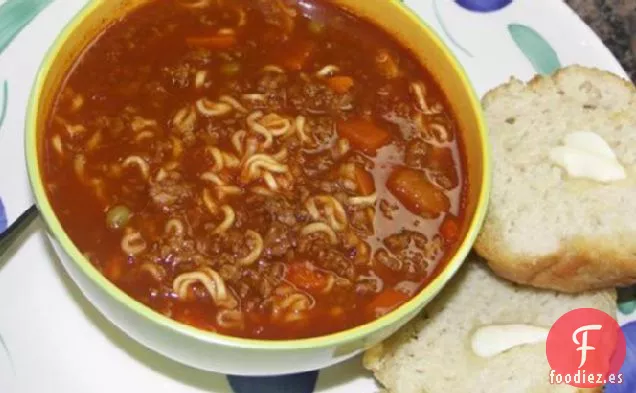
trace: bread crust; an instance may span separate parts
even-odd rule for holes
[[[581,236],[560,239],[558,251],[545,255],[526,255],[511,251],[502,240],[503,226],[489,212],[474,246],[475,251],[484,258],[495,273],[503,278],[521,284],[569,293],[631,285],[636,283],[636,233],[617,233],[606,236]],[[554,84],[561,85],[566,84],[569,79],[590,80],[600,85],[608,85],[619,86],[621,92],[632,96],[626,112],[636,107],[636,88],[629,82],[611,73],[597,69],[573,66],[560,70],[551,76],[537,76],[525,84],[514,78],[488,92],[482,100],[485,111],[496,101],[527,90],[531,90],[540,94],[543,89],[554,89]],[[616,113],[622,115],[622,108],[616,108]],[[490,210],[499,208],[491,203]],[[542,228],[527,228],[534,232]],[[497,166],[497,157],[494,157],[494,165]]]
[[[482,232],[479,240],[475,245],[475,251],[484,258],[492,270],[502,278],[521,284],[528,285],[538,288],[550,289],[566,293],[577,293],[592,290],[611,288],[631,285],[636,283],[636,261],[634,250],[621,248],[622,243],[610,238],[589,239],[581,237],[562,242],[561,249],[557,253],[539,257],[527,257],[509,252],[496,246],[497,242],[490,237],[496,236],[496,232]]]
[[[591,80],[608,80],[612,83],[620,83],[624,89],[631,90],[636,96],[636,87],[630,82],[610,72],[592,67],[585,67],[577,65],[573,65],[559,69],[550,76],[536,75],[526,83],[512,76],[508,82],[495,87],[486,93],[482,99],[482,105],[487,108],[491,103],[502,95],[507,93],[512,87],[521,85],[528,89],[535,90],[541,87],[542,83],[554,81],[562,81],[574,75]]]

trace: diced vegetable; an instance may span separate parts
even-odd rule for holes
[[[298,71],[302,70],[305,66],[312,53],[314,48],[314,44],[310,42],[306,41],[301,42],[297,43],[286,51],[285,50],[286,56],[283,61],[283,65],[288,69],[292,71]]]
[[[103,269],[103,273],[110,281],[116,282],[120,279],[123,273],[123,266],[124,262],[122,258],[114,257],[107,261]]]
[[[457,220],[455,217],[449,214],[445,218],[440,227],[440,233],[445,241],[449,243],[456,241],[459,235],[459,228]]]
[[[435,183],[447,190],[453,189],[459,185],[459,178],[451,148],[431,146],[425,161],[426,168],[433,170],[432,176]]]
[[[328,276],[324,273],[315,269],[313,269],[309,263],[293,263],[288,266],[286,277],[287,280],[295,285],[299,288],[306,290],[311,293],[322,292],[327,288],[328,282]]]
[[[359,149],[368,154],[372,154],[381,147],[389,143],[391,139],[391,135],[389,132],[370,121],[358,118],[353,118],[348,120],[338,122],[338,132],[341,137],[347,139],[353,147]]]
[[[451,208],[449,199],[444,192],[431,183],[424,172],[404,167],[398,167],[389,177],[387,183],[387,187],[392,194],[409,210],[415,214],[435,217]]]
[[[236,44],[236,39],[235,35],[231,34],[215,34],[217,35],[187,37],[186,42],[188,46],[195,47],[211,49],[226,49],[230,48]]]
[[[429,149],[426,162],[427,167],[432,168],[430,169],[440,170],[444,168],[454,168],[454,161],[451,149],[443,147],[431,146]]]
[[[225,75],[226,76],[231,76],[235,75],[239,73],[241,69],[241,65],[239,63],[233,62],[231,63],[225,63],[221,65],[220,70],[221,74]]]
[[[128,222],[130,218],[130,210],[126,206],[120,205],[116,205],[109,209],[106,215],[106,223],[108,228],[115,230],[119,229],[125,226]]]
[[[367,312],[374,316],[374,317],[386,314],[398,307],[409,299],[409,296],[403,292],[397,290],[393,288],[388,288],[377,295],[367,306]]]
[[[369,172],[357,165],[356,164],[354,173],[355,177],[356,185],[357,183],[358,191],[364,196],[372,195],[375,191],[375,183],[373,177]]]
[[[339,94],[344,94],[348,92],[352,88],[354,84],[354,80],[350,77],[346,76],[335,76],[327,79],[327,85],[335,92]]]

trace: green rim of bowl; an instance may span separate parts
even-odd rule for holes
[[[452,66],[462,82],[470,97],[471,104],[477,113],[479,134],[482,147],[483,173],[480,193],[475,213],[467,233],[462,243],[445,267],[417,296],[390,313],[372,322],[333,334],[311,338],[290,340],[264,340],[240,338],[205,331],[173,320],[157,312],[132,298],[104,277],[83,255],[64,231],[49,202],[42,182],[39,161],[36,122],[38,117],[40,93],[51,64],[56,55],[60,52],[65,40],[85,18],[100,3],[91,0],[67,24],[49,49],[40,67],[30,95],[27,113],[25,146],[29,179],[39,211],[51,233],[71,259],[88,278],[122,306],[151,322],[178,333],[202,341],[225,346],[263,350],[296,350],[322,348],[343,345],[392,327],[395,323],[413,312],[427,299],[434,297],[457,272],[470,251],[484,221],[489,199],[491,182],[491,172],[490,151],[486,124],[477,95],[463,67],[433,29],[416,14],[399,0],[387,0],[414,22],[420,25],[433,42],[442,50],[445,58]]]

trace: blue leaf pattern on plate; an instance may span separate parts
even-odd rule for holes
[[[621,383],[611,384],[606,384],[604,393],[634,393],[636,390],[636,322],[631,322],[621,327],[625,336],[627,348],[625,362],[620,371],[622,375],[622,379]]]
[[[2,54],[7,47],[26,25],[27,25],[53,0],[7,0],[4,4],[0,5],[0,54]],[[2,94],[0,106],[0,131],[2,127],[7,113],[9,93],[8,81],[5,80],[2,85]],[[0,233],[4,232],[7,228],[8,222],[4,205],[0,197]],[[5,352],[11,364],[11,369],[15,374],[15,368],[7,345],[3,337],[0,334],[0,350]]]
[[[46,6],[50,4],[52,0],[8,0],[0,6],[0,55],[23,28],[31,22]]]
[[[313,393],[319,373],[317,370],[310,372],[271,377],[253,377],[227,376],[230,385],[235,393]]]
[[[530,27],[518,24],[509,24],[508,29],[513,39],[517,45],[532,64],[536,72],[543,75],[548,75],[559,69],[561,66],[558,56],[555,51],[542,36]]]
[[[490,12],[499,10],[507,6],[512,3],[512,0],[456,0],[456,3],[465,8],[472,11],[481,12]]]
[[[0,130],[1,132],[6,115],[8,104],[8,82],[4,80],[2,91],[2,102],[0,105]],[[4,205],[0,197],[0,233],[3,233],[6,229],[8,225],[8,222]]]
[[[7,47],[20,32],[26,26],[47,6],[53,1],[51,0],[7,0],[4,4],[0,5],[0,54],[2,54]],[[0,130],[2,127],[7,113],[9,94],[9,88],[8,81],[4,81],[2,88],[2,101],[0,105]],[[0,233],[4,232],[8,225],[5,208],[0,198]]]
[[[6,229],[8,224],[6,214],[5,208],[3,204],[1,197],[0,200],[0,233],[4,232]]]

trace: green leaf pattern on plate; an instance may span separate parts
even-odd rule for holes
[[[618,305],[619,310],[625,315],[628,315],[636,311],[636,300],[630,300],[623,302],[619,302]]]
[[[442,16],[439,9],[438,0],[432,0],[432,5],[435,16],[443,32],[448,38],[452,44],[469,57],[473,58],[473,54],[458,42],[454,37],[450,30],[446,25]]]
[[[558,70],[561,66],[557,53],[543,37],[532,28],[521,24],[509,24],[508,29],[512,38],[518,47],[532,64],[536,72],[543,75],[548,75]]]
[[[23,28],[31,22],[45,7],[50,4],[52,0],[7,0],[4,4],[0,5],[0,55]]]
[[[6,343],[1,334],[0,337],[0,349],[1,349],[6,353],[10,368],[11,368],[11,372],[15,375],[16,373],[14,361],[10,355],[10,352]]]
[[[6,117],[8,105],[9,91],[8,85],[8,81],[5,80],[2,85],[2,89],[0,99],[0,129],[2,129],[2,126]]]

